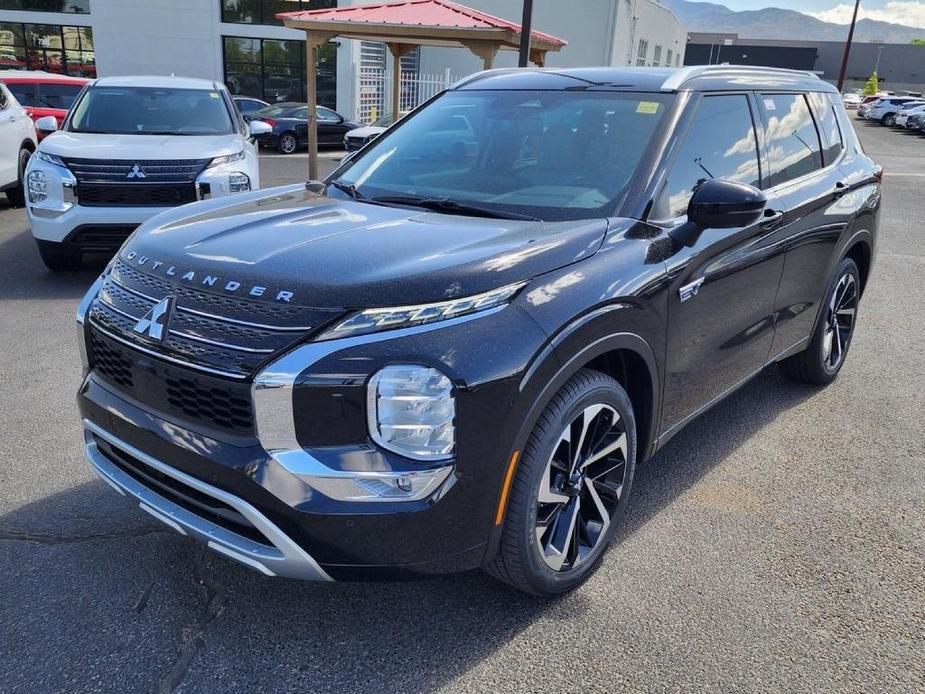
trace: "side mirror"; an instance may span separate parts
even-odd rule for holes
[[[58,130],[59,127],[57,119],[53,116],[45,116],[36,120],[35,125],[36,129],[44,135],[47,135]]]
[[[270,124],[262,120],[255,119],[248,122],[249,136],[253,138],[271,133],[273,128]]]
[[[684,246],[693,246],[704,229],[711,228],[717,229],[746,227],[758,221],[762,214],[767,202],[766,196],[759,190],[750,185],[721,179],[708,179],[698,186],[689,202],[687,210],[687,222],[672,230],[669,235]]]

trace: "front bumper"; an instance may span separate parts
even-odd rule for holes
[[[119,467],[118,451],[126,452],[135,467],[152,468],[226,505],[250,522],[243,535],[221,518],[215,524],[212,510],[188,503],[187,492],[160,489],[143,476],[132,486],[110,474],[106,479],[140,500],[147,511],[176,530],[205,541],[210,548],[266,573],[306,578],[389,579],[466,570],[482,565],[493,532],[502,476],[522,413],[517,414],[518,378],[545,335],[519,308],[509,307],[499,313],[424,332],[382,334],[326,343],[309,343],[285,355],[259,376],[253,390],[271,396],[257,416],[257,435],[231,436],[143,405],[96,371],[91,348],[88,372],[77,396],[92,465],[104,473]],[[432,467],[447,471],[421,498],[399,501],[353,497],[349,493],[358,479],[411,474],[422,465],[379,449],[368,439],[362,402],[366,379],[384,363],[408,361],[439,366],[458,387],[456,458]],[[158,378],[156,360],[140,352],[135,358],[140,368]],[[316,351],[287,373],[284,362],[306,347]],[[293,422],[290,412],[298,412],[301,421]],[[355,423],[363,422],[361,441]],[[502,334],[517,336],[505,344]],[[499,346],[486,352],[486,342]]]

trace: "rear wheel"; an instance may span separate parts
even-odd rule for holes
[[[824,385],[833,381],[843,365],[848,353],[856,324],[860,292],[860,280],[857,266],[851,258],[844,258],[839,265],[828,290],[822,315],[807,349],[781,362],[781,368],[788,377],[799,382]]]
[[[15,188],[6,191],[6,195],[11,206],[14,207],[23,207],[25,204],[25,174],[28,163],[31,156],[31,151],[26,148],[22,148],[19,153],[18,162],[18,182]]]
[[[296,135],[293,133],[285,133],[279,137],[278,148],[281,153],[286,154],[292,154],[298,149],[298,141]]]
[[[891,127],[895,124],[896,114],[892,113],[888,113],[883,116],[880,122],[885,126]]]
[[[82,260],[80,253],[69,247],[63,244],[41,240],[37,240],[38,249],[43,262],[47,268],[53,271],[60,272],[76,271],[81,268]]]
[[[633,410],[628,396],[618,382],[602,373],[584,369],[571,378],[556,395],[540,417],[524,448],[510,493],[498,555],[486,569],[494,576],[523,591],[542,596],[550,596],[568,591],[578,586],[595,570],[608,546],[629,494],[635,466],[636,437]]]

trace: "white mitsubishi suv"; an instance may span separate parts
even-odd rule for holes
[[[258,153],[253,138],[270,130],[266,123],[244,123],[224,85],[206,80],[170,77],[115,77],[98,79],[86,85],[59,131],[54,118],[41,118],[36,125],[42,133],[52,133],[41,142],[26,171],[27,207],[31,228],[44,263],[52,270],[73,270],[79,268],[83,254],[89,251],[115,252],[136,227],[163,210],[199,200],[259,189]]]

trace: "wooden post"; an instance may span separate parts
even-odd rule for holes
[[[318,180],[318,143],[317,120],[317,59],[319,47],[331,39],[335,34],[319,32],[306,32],[306,54],[308,122],[309,180]]]
[[[493,41],[481,40],[470,40],[463,43],[469,50],[483,60],[483,70],[489,70],[492,68],[494,59],[499,49],[499,44]]]
[[[401,69],[401,57],[409,53],[414,49],[414,45],[395,43],[387,43],[388,47],[393,59],[391,99],[391,107],[393,122],[397,121],[399,117],[400,105]]]

